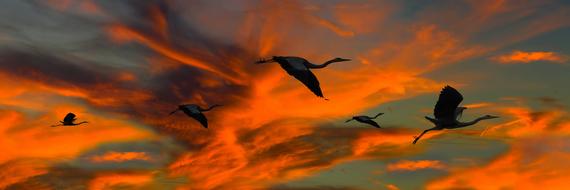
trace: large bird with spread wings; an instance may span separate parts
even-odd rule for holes
[[[199,122],[204,128],[208,128],[208,121],[203,112],[207,112],[216,107],[220,106],[222,105],[213,105],[206,109],[202,108],[199,106],[195,104],[182,104],[184,105],[179,105],[177,109],[171,112],[169,115],[171,115],[181,110],[188,116],[191,117]]]
[[[350,61],[350,59],[339,58],[335,58],[326,62],[322,64],[318,65],[311,63],[305,59],[300,57],[288,56],[274,56],[270,59],[257,61],[257,64],[276,62],[290,75],[294,77],[301,82],[314,93],[318,97],[324,98],[323,93],[320,87],[320,84],[316,76],[312,73],[310,69],[318,69],[327,67],[331,63],[339,62]]]
[[[83,121],[78,123],[75,123],[75,122],[77,119],[75,114],[73,113],[69,113],[64,117],[63,121],[60,121],[60,124],[56,125],[52,125],[52,127],[63,126],[73,126],[80,125],[85,123],[89,123],[87,121]]]
[[[472,121],[468,122],[464,122],[458,121],[458,119],[466,108],[467,107],[459,107],[459,104],[463,101],[463,97],[457,90],[450,86],[446,86],[441,91],[437,102],[434,109],[434,113],[435,119],[428,116],[424,117],[435,125],[435,127],[425,130],[418,136],[414,139],[413,144],[414,144],[426,133],[433,130],[453,129],[465,127],[469,126],[474,125],[480,121],[490,119],[498,118],[497,116],[487,115],[478,118]]]
[[[384,114],[383,113],[379,113],[373,117],[367,116],[365,115],[355,116],[350,119],[344,122],[346,123],[351,122],[349,121],[355,120],[361,123],[364,123],[373,126],[377,128],[381,128],[379,124],[373,120],[379,116]]]

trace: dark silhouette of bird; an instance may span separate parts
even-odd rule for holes
[[[350,119],[346,121],[345,122],[345,123],[349,122],[353,120],[355,120],[359,122],[371,125],[377,128],[382,128],[372,119],[376,119],[379,116],[385,114],[383,113],[379,113],[373,117],[367,116],[355,116]]]
[[[418,136],[414,139],[413,144],[414,144],[426,133],[433,130],[453,129],[465,127],[469,126],[474,125],[480,121],[490,119],[498,118],[498,116],[486,115],[473,120],[469,122],[462,122],[458,121],[458,119],[466,108],[467,107],[459,107],[459,104],[463,101],[463,96],[455,89],[450,86],[445,86],[441,91],[437,102],[434,109],[434,114],[435,118],[431,118],[427,116],[425,118],[431,122],[435,125],[435,127],[425,130]]]
[[[324,98],[319,82],[316,76],[312,73],[310,69],[319,69],[327,67],[331,63],[339,62],[350,61],[350,59],[339,58],[335,58],[324,63],[320,65],[318,65],[311,63],[305,59],[300,57],[286,56],[274,56],[270,59],[257,61],[256,64],[268,63],[273,62],[277,62],[287,73],[303,83],[306,87],[310,89],[315,95],[319,97]]]
[[[182,105],[179,105],[177,109],[171,112],[169,115],[171,115],[175,113],[180,110],[181,110],[187,115],[193,118],[199,122],[204,128],[208,128],[208,123],[207,119],[203,113],[211,110],[216,107],[217,107],[222,105],[213,105],[206,109],[202,108],[199,106],[195,104],[186,104]]]
[[[86,121],[84,121],[77,123],[74,122],[78,119],[76,119],[76,115],[72,113],[68,113],[64,118],[63,121],[58,121],[62,124],[54,125],[52,125],[52,127],[63,126],[71,126],[80,125],[85,123],[89,123]]]

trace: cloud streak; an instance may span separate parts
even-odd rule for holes
[[[437,160],[419,160],[415,161],[407,160],[402,160],[397,162],[388,164],[387,166],[387,170],[391,172],[398,171],[414,171],[428,169],[436,169],[440,170],[446,168],[444,164]]]
[[[554,52],[539,51],[531,52],[517,51],[513,51],[512,53],[504,55],[497,56],[492,58],[492,60],[496,61],[502,64],[515,64],[520,63],[525,64],[533,62],[542,61],[557,63],[561,63],[566,61],[568,59],[564,56]]]

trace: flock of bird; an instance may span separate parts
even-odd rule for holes
[[[450,86],[445,86],[441,91],[433,112],[434,118],[426,116],[426,119],[433,123],[434,127],[423,131],[420,135],[414,138],[413,145],[426,133],[433,130],[453,129],[465,127],[473,125],[483,120],[498,118],[497,116],[487,115],[480,117],[469,122],[459,121],[463,111],[468,108],[459,106],[463,99],[463,97],[457,90]],[[294,77],[301,82],[312,92],[317,96],[328,100],[324,96],[317,78],[311,71],[311,69],[319,69],[327,67],[331,63],[350,61],[350,59],[339,58],[335,58],[319,65],[312,63],[301,57],[287,56],[274,56],[270,59],[260,60],[254,63],[259,64],[276,62],[290,75]],[[181,110],[188,116],[198,121],[204,128],[208,128],[208,121],[206,117],[203,113],[222,105],[213,105],[206,109],[194,104],[183,104],[169,114],[171,115]],[[355,116],[345,122],[347,123],[353,120],[379,128],[381,128],[379,124],[373,120],[384,113],[379,113],[372,117],[363,115]],[[76,115],[72,113],[68,113],[60,124],[51,127],[62,126],[71,126],[80,125],[88,121],[76,123]]]

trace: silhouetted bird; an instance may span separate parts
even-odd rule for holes
[[[477,123],[482,120],[498,118],[497,116],[486,115],[478,118],[470,122],[461,122],[457,120],[461,115],[465,107],[458,107],[463,100],[463,96],[455,89],[449,86],[445,86],[441,91],[437,102],[434,109],[434,114],[435,118],[424,117],[435,125],[435,127],[423,131],[420,135],[416,137],[412,144],[414,144],[426,133],[433,130],[452,129],[465,127],[473,125]]]
[[[375,119],[379,116],[385,114],[383,113],[379,113],[373,117],[365,116],[355,116],[350,119],[346,121],[345,122],[345,123],[349,122],[353,120],[355,120],[359,122],[371,125],[377,128],[381,128],[380,127],[373,119]]]
[[[77,119],[76,120],[76,115],[72,113],[68,113],[64,118],[62,122],[61,120],[60,123],[62,124],[54,125],[51,127],[64,126],[71,126],[80,125],[84,123],[88,123],[87,121],[83,121],[79,123],[74,123]]]
[[[320,65],[313,64],[305,59],[300,57],[286,56],[274,56],[270,59],[266,60],[262,60],[255,62],[258,64],[276,62],[290,75],[294,77],[300,81],[314,93],[318,97],[324,98],[319,82],[315,75],[309,69],[317,69],[324,68],[330,64],[337,62],[350,61],[350,59],[339,58],[335,58],[324,63]]]
[[[180,110],[181,110],[187,115],[193,118],[201,123],[201,124],[204,128],[208,128],[208,123],[207,119],[204,115],[203,112],[209,111],[215,107],[222,106],[220,105],[213,105],[206,109],[204,109],[199,106],[195,104],[187,104],[183,105],[179,105],[177,109],[171,112],[169,115],[171,115],[175,113]]]

